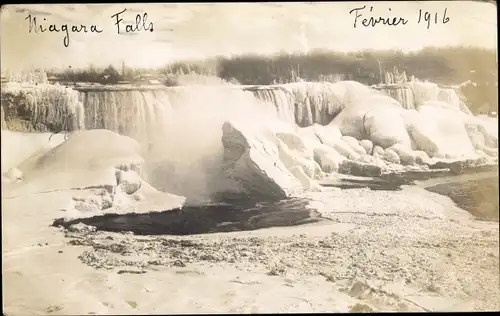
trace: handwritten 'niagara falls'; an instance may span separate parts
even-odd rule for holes
[[[70,33],[95,33],[99,34],[103,32],[103,29],[97,25],[93,24],[86,25],[82,24],[76,25],[60,24],[60,25],[52,23],[50,25],[46,17],[41,21],[37,21],[37,17],[30,14],[24,19],[29,21],[28,32],[31,33],[38,34],[47,32],[52,33],[64,33],[63,41],[64,47],[69,47],[70,41]],[[126,9],[112,15],[111,18],[115,21],[114,24],[117,34],[136,33],[145,31],[154,32],[154,26],[153,22],[148,21],[148,14],[146,13],[136,15],[135,20],[135,24],[130,24],[124,23],[122,17],[126,10]]]

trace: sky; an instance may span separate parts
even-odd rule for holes
[[[417,50],[427,46],[465,45],[497,49],[497,29],[496,8],[495,4],[469,1],[409,1],[387,2],[346,2],[305,3],[249,3],[109,4],[76,4],[10,5],[2,6],[1,17],[1,68],[15,70],[33,67],[56,68],[119,65],[123,62],[130,67],[159,67],[178,59],[201,58],[219,55],[229,56],[245,53],[271,54],[279,52],[305,52],[319,48],[341,51],[353,51],[367,49],[399,49],[405,51]],[[407,25],[363,27],[359,18],[357,27],[353,27],[355,15],[350,10],[367,6],[361,13],[363,17],[400,16],[408,20]],[[125,10],[120,16],[123,20],[120,24],[122,33],[127,22],[135,25],[136,15],[147,13],[147,21],[153,23],[153,32],[143,30],[136,33],[118,34],[113,14]],[[37,24],[46,27],[54,23],[59,30],[66,23],[70,29],[68,48],[63,45],[64,32],[30,32],[28,15],[37,20]],[[425,23],[418,23],[419,10],[438,15],[438,24],[432,23],[428,29]],[[101,33],[71,33],[71,25],[97,25]],[[446,24],[442,24],[444,9],[449,20]]]

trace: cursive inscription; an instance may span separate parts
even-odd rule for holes
[[[54,33],[64,33],[63,43],[65,47],[69,47],[70,41],[70,33],[102,33],[103,31],[98,25],[85,25],[81,24],[77,25],[61,24],[59,25],[54,23],[50,24],[47,20],[47,18],[43,18],[42,22],[30,14],[24,19],[28,21],[28,32],[31,33],[38,34],[47,32]],[[153,22],[149,21],[147,13],[137,14],[135,18],[135,24],[125,23],[122,17],[126,10],[125,9],[110,16],[113,20],[118,34],[135,33],[145,31],[154,32],[154,27]]]
[[[35,33],[54,32],[57,33],[61,32],[64,34],[63,43],[65,47],[68,47],[70,43],[70,33],[89,33],[87,32],[96,33],[102,33],[102,30],[95,25],[71,25],[71,27],[67,24],[55,25],[57,24],[44,24],[47,22],[47,18],[43,18],[43,23],[39,24],[38,25],[36,17],[32,17],[30,13],[25,19],[29,21],[29,28],[28,32],[30,33],[34,32]]]
[[[123,34],[123,30],[126,33],[133,33],[143,31],[147,31],[154,32],[154,27],[153,22],[148,22],[148,17],[147,13],[142,14],[144,15],[137,14],[135,20],[135,24],[126,24],[122,23],[123,20],[120,15],[126,12],[126,9],[125,9],[111,16],[111,18],[116,19],[115,25],[118,34]]]
[[[387,14],[375,16],[374,11],[374,6],[370,6],[368,10],[365,4],[363,7],[357,7],[349,11],[349,14],[354,16],[353,26],[354,28],[361,27],[375,27],[380,25],[393,26],[405,26],[410,20],[398,15],[389,16],[392,14],[392,9],[388,7]],[[448,23],[450,19],[447,15],[447,9],[446,7],[442,13],[438,12],[430,12],[419,9],[417,16],[416,23],[425,25],[427,29],[430,29],[431,25],[444,24]]]
[[[358,25],[358,22],[361,22],[361,25],[365,27],[374,27],[379,24],[387,25],[391,26],[406,25],[409,21],[400,16],[386,17],[379,16],[377,17],[371,16],[367,18],[363,15],[362,11],[366,9],[366,4],[365,6],[352,9],[349,13],[355,15],[354,20],[353,26],[355,29]],[[373,12],[373,6],[370,6],[369,12]],[[393,11],[389,7],[388,12]]]

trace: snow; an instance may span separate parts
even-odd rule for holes
[[[498,155],[498,120],[485,117],[473,117],[457,105],[451,91],[440,92],[433,84],[418,85],[417,107],[411,108],[353,81],[334,84],[297,83],[283,86],[266,94],[268,102],[260,102],[249,93],[215,90],[113,91],[86,92],[84,130],[74,133],[64,142],[64,136],[39,133],[19,133],[2,129],[2,225],[5,303],[8,314],[43,314],[60,307],[60,314],[150,313],[205,312],[317,312],[463,310],[498,310],[498,224],[472,220],[468,213],[457,208],[449,198],[427,192],[419,187],[406,187],[397,192],[327,189],[319,187],[319,179],[339,177],[344,174],[375,177],[384,172],[426,167],[441,160],[445,166],[469,164],[468,157],[483,161]],[[77,247],[69,246],[66,237],[50,225],[56,218],[71,219],[104,215],[172,211],[184,205],[186,198],[203,198],[212,192],[243,193],[244,198],[282,198],[297,196],[309,198],[309,208],[331,220],[324,224],[176,238],[104,233],[80,225],[65,234]],[[134,268],[148,273],[117,275]],[[176,290],[165,295],[165,285],[173,284]],[[166,266],[180,260],[185,267]],[[62,116],[50,115],[50,120],[59,120]],[[42,113],[61,113],[52,109]],[[307,102],[294,105],[301,98]]]

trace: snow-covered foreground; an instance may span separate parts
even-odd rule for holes
[[[418,187],[397,192],[378,192],[366,190],[341,190],[311,194],[318,202],[311,204],[332,221],[312,225],[185,237],[145,237],[108,233],[89,233],[77,226],[66,232],[50,227],[56,212],[67,205],[68,199],[79,192],[64,190],[46,193],[37,193],[3,200],[3,262],[4,310],[9,315],[42,314],[121,314],[216,312],[338,312],[374,310],[387,311],[433,311],[497,310],[500,306],[498,241],[499,237],[498,223],[471,220],[466,212],[456,208],[447,198],[429,193]]]
[[[50,226],[56,218],[86,217],[98,214],[160,211],[181,206],[184,198],[157,191],[140,178],[142,163],[140,148],[134,140],[108,131],[94,130],[73,135],[69,140],[51,149],[33,149],[34,156],[17,166],[22,179],[5,181],[2,186],[2,238],[4,311],[9,315],[42,314],[83,314],[219,312],[289,312],[421,311],[494,310],[500,307],[498,240],[498,224],[473,220],[467,212],[459,209],[447,198],[413,187],[397,192],[331,189],[305,194],[311,200],[310,207],[329,220],[309,225],[253,231],[183,237],[146,237],[90,231],[78,224],[65,231]],[[2,142],[9,137],[29,137],[2,130]],[[2,149],[2,155],[15,152]],[[50,135],[35,135],[42,140]],[[41,140],[34,148],[43,148]]]

